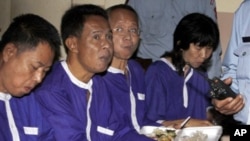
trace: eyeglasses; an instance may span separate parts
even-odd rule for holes
[[[116,27],[118,28],[114,28],[113,31],[112,29],[113,33],[120,35],[125,35],[126,33],[126,29],[125,29],[121,27]],[[134,36],[138,36],[140,33],[139,29],[135,28],[129,28],[131,29],[127,29],[127,31],[130,35]]]

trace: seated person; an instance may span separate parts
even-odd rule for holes
[[[136,61],[131,58],[138,46],[139,40],[139,31],[138,18],[137,14],[134,9],[129,6],[124,4],[114,5],[107,9],[109,18],[109,22],[113,33],[114,53],[111,65],[106,72],[103,77],[107,85],[110,90],[111,97],[114,104],[118,113],[122,114],[122,119],[139,133],[142,126],[152,124],[152,122],[145,120],[145,95],[144,74],[144,70],[140,64]],[[153,140],[148,138],[142,137],[140,140],[146,141],[147,140]]]
[[[62,60],[55,63],[52,68],[50,73],[46,77],[43,83],[36,89],[35,93],[42,108],[43,117],[51,126],[42,137],[41,140],[46,141],[50,140],[65,141],[135,141],[139,138],[145,137],[139,134],[132,128],[127,125],[121,119],[119,114],[115,111],[110,99],[111,98],[102,77],[95,74],[103,72],[108,68],[113,55],[113,50],[112,33],[108,21],[108,17],[106,11],[102,8],[98,6],[90,4],[73,6],[66,11],[62,18],[61,25],[61,34],[63,42],[67,55],[66,60]]]
[[[151,64],[146,73],[145,81],[146,85],[146,91],[147,95],[146,99],[147,107],[147,117],[152,120],[160,123],[165,126],[173,126],[179,129],[182,121],[189,116],[192,117],[185,127],[192,126],[208,126],[213,124],[207,120],[207,109],[210,105],[210,87],[207,80],[207,70],[212,53],[216,50],[219,40],[219,31],[216,23],[210,18],[202,14],[196,13],[192,13],[182,18],[182,19],[177,26],[174,33],[174,46],[172,51],[164,54],[161,59]]]
[[[41,115],[39,106],[35,99],[35,96],[31,93],[36,86],[41,83],[44,77],[51,67],[54,60],[59,57],[60,47],[60,37],[55,27],[50,23],[48,21],[37,15],[31,14],[26,14],[15,17],[13,21],[3,35],[0,44],[0,121],[0,141],[37,141],[40,134],[41,134],[42,128],[45,128],[45,124],[42,123]]]

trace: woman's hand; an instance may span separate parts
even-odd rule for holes
[[[193,119],[192,117],[184,127],[191,127],[206,126],[212,126],[213,124],[207,120]],[[173,126],[174,128],[179,129],[181,128],[181,123],[183,122],[177,122],[179,123],[175,123]]]
[[[184,127],[190,127],[205,126],[212,126],[213,124],[207,120],[203,120],[195,119],[191,118]],[[172,127],[176,129],[180,129],[181,127],[182,122],[186,119],[180,119],[180,120],[164,121],[162,124],[163,126],[168,127]]]

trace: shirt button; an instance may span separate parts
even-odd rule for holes
[[[241,55],[245,56],[246,54],[246,52],[242,52],[244,53]]]

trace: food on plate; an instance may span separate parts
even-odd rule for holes
[[[208,137],[208,135],[203,133],[202,131],[197,131],[193,133],[189,136],[183,136],[178,139],[178,141],[206,141]]]
[[[171,129],[166,129],[164,130],[157,128],[155,130],[154,128],[153,134],[156,136],[154,136],[157,141],[173,141],[176,136],[175,130]]]
[[[141,130],[140,129],[140,133],[152,138],[157,141],[219,141],[220,138],[222,134],[222,127],[220,126],[216,126],[196,127],[188,127],[181,129],[177,129],[169,127],[159,126],[143,126]]]

